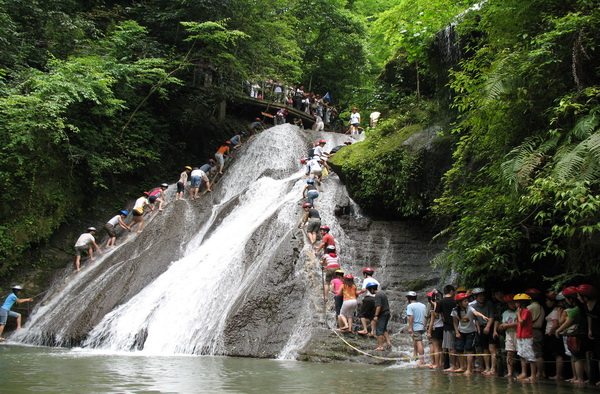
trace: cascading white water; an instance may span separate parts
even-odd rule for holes
[[[299,167],[298,159],[306,154],[306,143],[301,132],[289,124],[270,129],[259,135],[227,170],[220,185],[222,202],[214,207],[202,230],[190,241],[184,257],[172,263],[170,268],[135,296],[108,314],[90,333],[83,346],[113,350],[129,350],[142,347],[145,353],[192,353],[215,354],[222,352],[224,327],[231,309],[243,294],[243,290],[256,285],[272,259],[278,240],[276,235],[297,225],[299,210],[298,204],[304,184],[303,168]],[[247,262],[244,250],[253,233],[268,220],[273,218],[269,225],[273,235],[273,250],[262,250],[255,261]],[[324,221],[338,231],[333,214],[335,191],[322,191],[318,202]],[[333,147],[345,139],[342,135],[327,135]],[[279,175],[281,179],[271,178],[272,173]],[[340,228],[337,234],[343,237]],[[217,218],[221,221],[215,226]]]

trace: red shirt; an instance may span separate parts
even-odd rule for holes
[[[522,322],[518,323],[516,333],[517,339],[532,338],[533,336],[533,328],[532,315],[530,310],[526,308],[523,308],[520,313],[520,315]]]
[[[322,242],[325,243],[325,247],[332,245],[335,246],[335,241],[333,236],[328,233],[322,237]]]

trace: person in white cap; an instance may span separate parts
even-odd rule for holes
[[[33,301],[33,298],[21,299],[18,298],[18,294],[22,289],[22,287],[18,285],[12,287],[12,292],[5,300],[3,304],[0,308],[0,341],[4,341],[7,339],[2,336],[8,317],[12,317],[16,318],[17,324],[17,330],[21,330],[21,314],[10,310],[15,303],[19,304],[25,302],[29,302]]]
[[[80,235],[78,239],[75,244],[76,259],[75,263],[77,272],[80,272],[80,268],[81,252],[87,251],[90,257],[90,261],[94,261],[93,252],[93,248],[94,246],[99,254],[103,254],[99,247],[95,241],[94,235],[96,232],[96,227],[89,227],[86,233]]]

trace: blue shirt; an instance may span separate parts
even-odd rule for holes
[[[13,293],[6,298],[6,299],[4,303],[1,308],[6,310],[9,311],[16,301],[17,300],[17,296]]]
[[[407,316],[414,316],[412,331],[420,331],[425,330],[425,323],[426,309],[427,309],[425,305],[419,302],[412,302],[407,305]]]
[[[233,143],[235,145],[239,145],[240,143],[239,139],[239,135],[235,135],[234,137],[230,138],[230,140],[229,141]]]

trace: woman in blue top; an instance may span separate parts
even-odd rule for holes
[[[5,341],[6,339],[2,335],[8,316],[17,318],[17,330],[21,330],[21,314],[11,311],[10,310],[16,301],[17,305],[23,302],[29,302],[33,301],[33,298],[24,299],[20,299],[17,297],[19,292],[22,290],[22,287],[17,285],[12,287],[13,293],[8,296],[0,309],[0,341]]]

